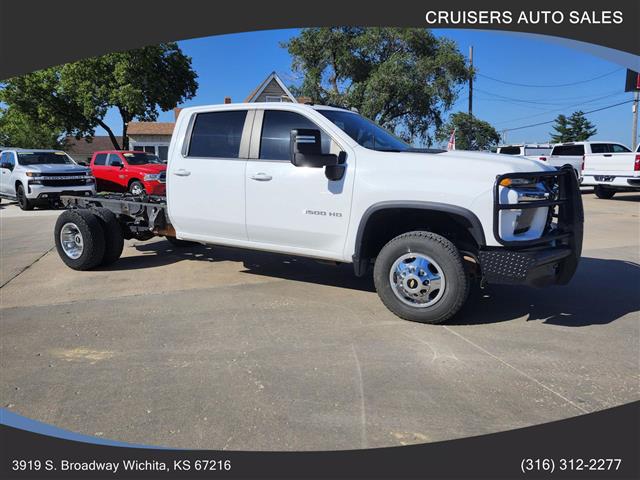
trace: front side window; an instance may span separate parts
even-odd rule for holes
[[[201,113],[197,114],[193,127],[189,147],[188,156],[193,157],[222,158],[239,158],[239,153],[242,134],[247,112],[243,111],[228,111]]]
[[[2,168],[5,168],[12,171],[13,170],[15,166],[15,162],[14,155],[10,152],[3,152],[0,157],[0,164],[2,164]]]
[[[610,151],[614,153],[626,153],[631,151],[626,147],[622,145],[618,144],[611,144],[610,147]]]
[[[314,129],[319,130],[319,127],[309,119],[297,113],[281,110],[268,110],[264,112],[261,136],[259,159],[276,160],[283,160],[290,161],[290,138],[291,130],[296,129]],[[321,135],[322,153],[329,153],[330,147],[330,138],[321,131]]]
[[[65,152],[18,152],[18,163],[21,165],[54,164],[76,164]]]
[[[123,164],[123,162],[120,157],[116,154],[109,154],[108,156],[107,165],[110,166],[119,166]]]
[[[340,110],[318,109],[317,111],[328,119],[342,130],[360,145],[366,148],[379,151],[401,152],[411,150],[411,146],[402,140],[371,121],[355,113]]]

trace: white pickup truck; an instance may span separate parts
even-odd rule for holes
[[[586,154],[583,173],[583,185],[595,187],[594,192],[598,198],[611,199],[619,191],[640,191],[640,144],[636,149],[635,153],[622,148],[616,144],[612,144],[605,152],[599,153]]]
[[[122,252],[123,237],[145,239],[160,235],[179,245],[197,242],[292,254],[353,265],[355,274],[362,277],[373,267],[373,279],[381,301],[400,318],[427,323],[441,323],[455,315],[464,304],[473,281],[493,283],[534,285],[567,284],[577,268],[582,247],[583,213],[577,178],[570,169],[557,170],[539,162],[488,153],[460,151],[430,151],[416,149],[354,112],[336,108],[288,103],[275,104],[253,103],[183,108],[177,121],[169,149],[166,197],[115,195],[88,197],[64,196],[68,209],[60,215],[55,227],[55,243],[63,262],[73,269],[84,270],[115,262]]]

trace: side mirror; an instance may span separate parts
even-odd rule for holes
[[[115,161],[111,163],[111,166],[114,167],[124,168],[124,166],[122,162],[118,161]]]
[[[77,160],[77,164],[81,166],[89,166],[89,164],[85,161],[80,161],[82,160],[78,161]]]
[[[290,155],[291,163],[298,167],[307,167],[320,168],[338,164],[338,156],[334,154],[323,154],[322,151],[320,130],[314,129],[292,129],[290,135]]]

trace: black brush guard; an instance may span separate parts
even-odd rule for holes
[[[487,247],[480,251],[479,258],[483,276],[488,283],[505,284],[523,284],[537,286],[568,283],[577,269],[582,249],[584,215],[578,180],[572,168],[564,167],[558,171],[540,172],[512,173],[498,176],[494,188],[493,234],[496,240],[502,247]],[[542,236],[536,239],[517,241],[503,239],[500,235],[500,212],[504,210],[521,210],[542,207],[549,207],[547,222]],[[526,179],[545,184],[551,195],[549,199],[535,200],[514,204],[501,204],[499,196],[501,182],[506,179]]]

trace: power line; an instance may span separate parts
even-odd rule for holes
[[[568,83],[562,84],[549,84],[545,85],[535,84],[526,84],[506,81],[493,77],[479,73],[477,73],[478,76],[497,82],[509,85],[531,88],[547,88],[566,87],[591,82],[608,76],[623,70],[622,68],[616,68],[616,69],[607,73],[588,79],[575,82]]]
[[[523,126],[507,129],[502,129],[503,132],[508,132],[544,125],[552,123],[556,121],[556,119],[552,120]],[[633,100],[629,100],[615,104],[610,105],[582,113],[585,115],[593,113],[611,108],[625,104],[633,102]]]

